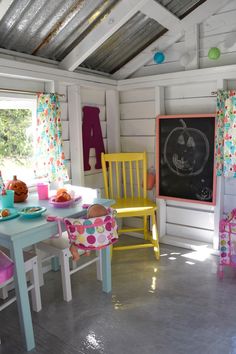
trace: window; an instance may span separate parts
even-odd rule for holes
[[[4,96],[6,95],[1,94],[0,99],[0,168],[4,181],[11,180],[15,174],[18,179],[22,180],[29,186],[34,184],[34,178],[33,159],[36,146],[35,131],[36,133],[36,113],[37,105],[35,97],[14,97],[11,95]]]

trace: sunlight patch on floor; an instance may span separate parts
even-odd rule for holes
[[[211,254],[211,251],[206,247],[208,246],[196,246],[194,251],[180,255],[183,257],[188,258],[194,260],[201,261],[201,262],[206,260],[207,259],[208,259]]]

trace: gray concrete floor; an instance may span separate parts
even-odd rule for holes
[[[203,253],[162,245],[161,250],[161,259],[157,263],[151,249],[118,252],[114,253],[112,264],[112,273],[113,287],[112,294],[106,294],[101,292],[101,284],[96,279],[95,265],[78,272],[72,276],[73,300],[69,303],[63,302],[59,273],[50,272],[46,274],[45,285],[42,289],[43,310],[39,314],[33,313],[33,319],[36,342],[34,353],[67,354],[88,354],[92,353],[117,354],[236,354],[236,278],[233,269],[226,269],[223,281],[218,280],[217,275],[218,257],[210,256],[205,259]],[[19,327],[16,305],[14,304],[0,313],[0,333],[3,343],[0,347],[0,354],[6,354],[25,353]]]

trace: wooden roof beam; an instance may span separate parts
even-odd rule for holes
[[[144,14],[153,19],[169,30],[179,31],[177,32],[183,31],[183,27],[180,19],[172,13],[163,6],[153,0],[149,0],[141,9],[140,11]]]
[[[118,79],[124,79],[129,77],[141,67],[151,60],[153,55],[153,51],[157,50],[164,51],[176,42],[182,37],[183,33],[182,31],[177,31],[171,28],[166,34],[159,38],[146,48],[139,54],[134,58],[113,74],[113,78]],[[187,31],[195,25],[199,24],[204,21],[209,17],[214,14],[221,8],[225,6],[225,5],[232,0],[207,0],[188,15],[181,20],[182,25],[184,30]]]
[[[13,2],[13,0],[3,0],[5,1],[0,1],[0,21],[3,18],[9,8]]]
[[[60,63],[60,67],[67,70],[72,71],[76,68],[89,56],[111,36],[124,24],[144,6],[149,0],[121,0],[115,7],[111,13],[100,22],[96,27],[96,28],[87,35]]]

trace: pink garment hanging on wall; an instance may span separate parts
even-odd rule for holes
[[[82,126],[83,144],[84,171],[87,171],[91,169],[89,162],[89,156],[90,148],[95,148],[96,154],[96,160],[95,169],[102,169],[101,162],[101,153],[106,151],[105,150],[102,136],[102,132],[100,124],[99,115],[100,109],[96,107],[84,106],[83,109],[83,122]]]

